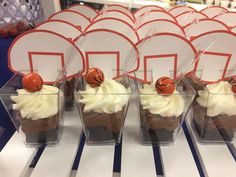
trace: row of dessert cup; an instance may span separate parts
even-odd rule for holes
[[[170,80],[166,77],[160,82],[142,82],[132,77],[123,76],[113,79],[105,79],[102,77],[94,80],[94,74],[92,77],[85,75],[71,79],[64,79],[66,74],[61,74],[53,85],[47,84],[43,85],[39,91],[34,92],[30,92],[23,86],[22,82],[23,76],[17,73],[0,89],[0,94],[1,100],[13,123],[27,146],[53,145],[57,144],[60,140],[63,128],[63,118],[66,103],[66,109],[73,107],[73,94],[76,107],[79,113],[78,118],[80,117],[86,139],[86,143],[90,145],[113,144],[121,142],[120,141],[130,101],[132,98],[139,105],[137,110],[140,117],[140,122],[141,142],[146,145],[161,144],[171,144],[175,141],[186,115],[190,115],[192,126],[198,138],[203,142],[211,143],[232,142],[235,126],[232,122],[236,121],[234,114],[234,107],[229,105],[229,100],[234,102],[234,92],[223,93],[218,89],[227,90],[231,89],[230,81],[223,81],[216,83],[207,85],[192,75],[188,75],[177,81]],[[172,94],[168,92],[170,82],[174,83],[174,89]],[[159,93],[157,89],[165,91]],[[228,103],[224,106],[225,102]]]

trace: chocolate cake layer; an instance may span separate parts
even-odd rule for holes
[[[206,108],[201,106],[196,103],[196,104],[193,105],[193,114],[197,116],[194,116],[197,122],[202,123],[204,122],[208,124],[209,127],[213,127],[224,128],[236,129],[236,115],[231,116],[227,115],[220,115],[222,114],[212,117],[207,116],[207,110]]]
[[[182,116],[176,117],[164,117],[157,114],[153,114],[148,110],[143,110],[142,106],[140,106],[140,119],[142,135],[143,143],[146,144],[150,144],[169,143],[173,141],[173,136],[175,129],[179,126],[180,122],[180,117]]]
[[[233,137],[233,131],[231,129],[217,128],[210,128],[206,126],[203,131],[200,124],[194,119],[193,120],[193,124],[198,134],[198,135],[202,141],[213,141],[218,142],[227,141],[231,141]]]
[[[195,100],[192,107],[193,107],[193,124],[199,136],[202,140],[217,141],[231,141],[233,137],[234,131],[235,128],[236,130],[236,116],[234,116],[220,115],[212,117],[207,116],[207,110],[206,108],[199,105]]]
[[[110,114],[106,113],[88,112],[84,112],[82,113],[83,121],[85,128],[86,134],[89,141],[118,141],[120,134],[121,130],[123,127],[125,115],[125,106],[121,111],[114,113]],[[83,108],[85,106],[82,106],[82,110]]]
[[[146,127],[145,126],[141,126],[142,136],[143,142],[144,144],[148,144],[152,143],[153,144],[157,143],[157,144],[161,143],[165,143],[166,141],[166,143],[174,141],[173,140],[173,135],[174,131],[170,131],[162,128],[160,129],[146,129]]]
[[[198,92],[200,90],[204,90],[205,85],[200,82],[200,81],[196,79],[192,79],[192,85],[196,92],[197,93],[195,98],[192,104],[193,115],[192,124],[194,127],[199,137],[202,141],[211,142],[218,142],[231,141],[233,138],[234,130],[236,130],[236,115],[232,116],[224,115],[218,115],[213,117],[207,116],[207,108],[205,107],[200,106],[196,100],[199,97]]]
[[[91,128],[95,127],[102,126],[106,127],[107,130],[114,132],[119,132],[124,120],[123,120],[122,116],[122,112],[120,111],[121,112],[113,113],[114,114],[98,113],[92,112],[88,113],[84,113],[84,120],[83,118],[84,123],[87,128]]]
[[[52,116],[49,118],[40,119],[36,120],[26,119],[22,118],[21,113],[18,111],[16,111],[16,116],[19,121],[20,119],[21,128],[24,133],[32,133],[46,131],[50,129],[53,129],[58,127],[59,125],[59,115],[58,113],[53,116]]]
[[[163,129],[173,130],[177,128],[180,122],[180,116],[178,117],[173,116],[171,117],[164,117],[158,114],[153,114],[148,110],[144,110],[142,106],[140,106],[140,116],[142,119],[145,126],[146,127],[149,129],[158,129],[165,128]]]
[[[75,83],[76,79],[74,78],[71,79],[66,81],[65,84],[65,109],[72,109],[74,104],[74,93]]]
[[[58,141],[58,136],[59,136],[58,132],[58,128],[52,128],[54,129],[49,129],[46,131],[31,133],[27,133],[26,136],[26,141],[27,143],[38,144],[44,144],[56,142],[55,143]]]
[[[106,141],[111,141],[118,142],[119,138],[120,132],[112,132],[107,130],[105,126],[96,126],[98,127],[88,128],[86,130],[87,136],[90,142],[95,141],[101,141],[99,142]]]
[[[21,128],[24,133],[25,133],[26,139],[26,143],[31,144],[40,144],[57,143],[59,134],[59,113],[49,118],[39,119],[40,120],[23,119],[20,112],[19,111],[15,111],[16,118],[20,121]]]

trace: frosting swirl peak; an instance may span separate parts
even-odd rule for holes
[[[84,91],[79,91],[79,92],[82,97],[82,99],[77,96],[76,98],[78,103],[79,102],[85,104],[84,111],[87,112],[92,111],[100,113],[109,113],[109,114],[123,110],[122,109],[122,107],[128,103],[130,90],[125,88],[123,85],[111,79],[112,80],[106,80],[98,87],[91,87],[88,83],[86,86],[86,90]]]
[[[208,108],[207,109],[207,115],[211,117],[216,116],[220,114],[235,115],[236,113],[236,108],[235,110],[236,104],[236,98],[234,93],[231,89],[231,84],[230,84],[226,81],[222,81],[217,83],[212,84],[208,84],[204,90],[202,90],[198,91],[199,96],[196,100],[200,106]]]
[[[39,91],[33,93],[28,91],[24,89],[18,89],[17,91],[18,95],[16,96],[11,96],[11,99],[16,103],[12,105],[14,110],[19,110],[21,114],[22,118],[35,120],[40,119],[46,118],[55,115],[58,111],[58,97],[59,89],[56,87],[47,85],[43,85],[42,89]]]
[[[147,109],[153,114],[158,114],[164,117],[170,117],[174,116],[177,117],[183,113],[185,104],[184,101],[184,100],[180,94],[179,96],[179,92],[175,90],[172,95],[165,96],[161,95],[156,92],[154,84],[151,85],[145,84],[143,89],[140,89],[140,100],[143,107],[143,109]]]

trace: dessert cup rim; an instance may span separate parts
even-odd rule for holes
[[[0,89],[0,97],[3,96],[10,95],[14,96],[15,94],[15,96],[19,94],[17,93],[11,93],[6,90],[5,90],[8,86],[10,82],[11,82],[17,77],[22,77],[22,75],[18,73],[14,73],[6,82]],[[24,94],[20,94],[23,95],[35,95],[36,92],[39,95],[58,95],[58,97],[61,90],[61,88],[59,84],[44,84],[42,85],[54,86],[59,89],[58,90],[58,91],[54,93],[41,93],[40,91],[34,92],[30,93],[32,92],[30,92]],[[24,89],[23,86],[22,88],[18,88],[13,91],[15,91],[19,89]],[[62,79],[61,81],[62,83],[64,79]]]
[[[221,92],[218,93],[210,91],[206,86],[211,84],[220,83],[218,82],[204,84],[199,80],[199,82],[200,82],[202,87],[204,88],[200,90],[197,91],[203,91],[203,90],[208,92],[209,95],[223,95],[221,96],[226,95],[235,95],[236,97],[236,93],[231,92],[233,93],[219,93]]]
[[[126,96],[130,96],[132,94],[132,90],[130,80],[130,79],[132,79],[127,76],[124,77],[120,76],[122,77],[118,77],[123,79],[125,78],[127,79],[128,87],[126,88],[126,92],[118,92],[102,93],[95,93],[97,94],[91,93],[83,93],[83,95],[102,95],[100,96],[105,95],[112,95],[110,96],[115,95]],[[79,90],[81,89],[76,90],[76,88],[74,91],[74,95],[78,95],[82,94],[80,92],[86,91],[84,90]],[[77,77],[75,85],[75,88],[77,87],[78,85],[79,80],[78,82],[78,80],[82,78],[85,79],[85,76],[81,76]],[[119,81],[118,78],[109,78],[112,80],[116,81],[124,86],[124,84]],[[100,88],[98,87],[93,87],[96,88]]]

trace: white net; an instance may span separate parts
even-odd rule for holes
[[[15,23],[19,21],[24,21],[30,23],[34,23],[38,21],[42,16],[42,5],[41,0],[0,0],[0,26],[5,25],[3,24]]]

